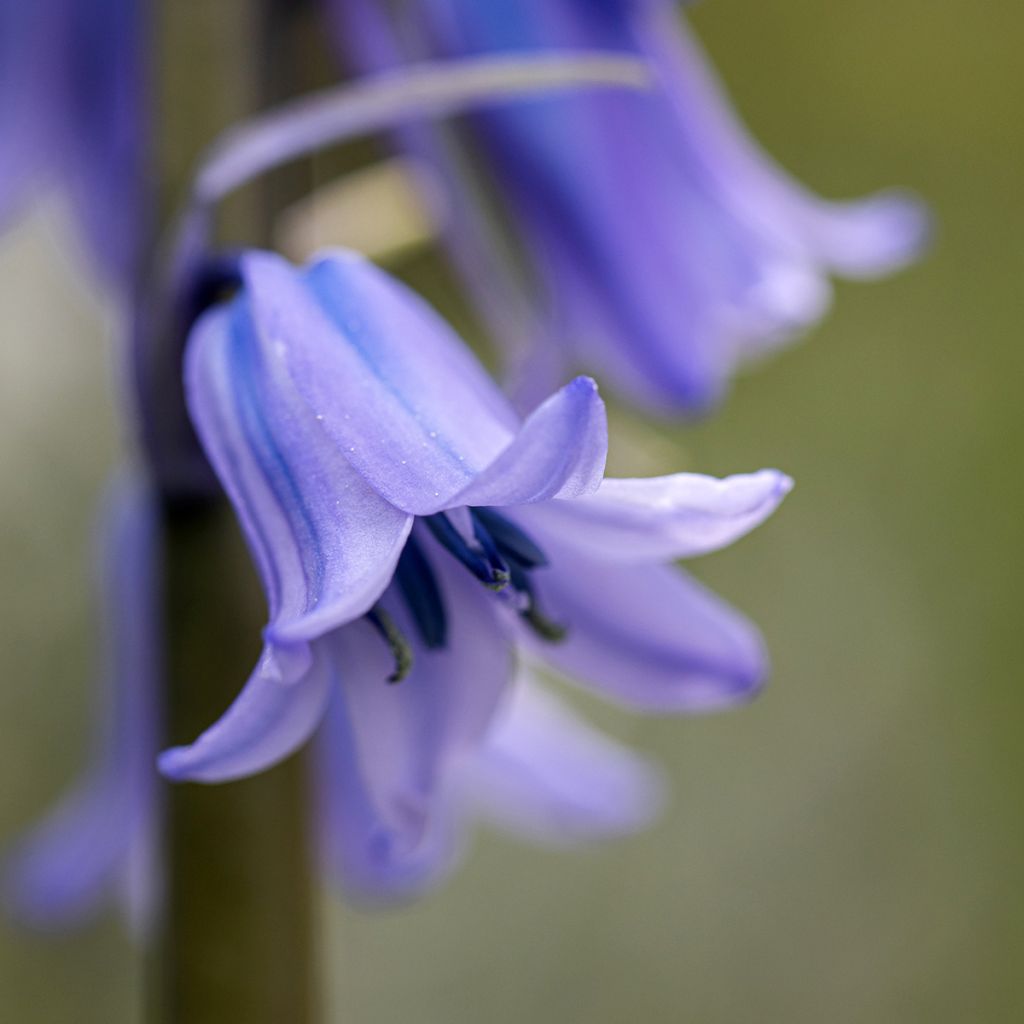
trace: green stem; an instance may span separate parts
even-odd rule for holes
[[[307,811],[309,797],[303,758],[297,757],[257,777],[216,786],[168,785],[165,838],[166,908],[161,960],[162,980],[158,1020],[167,1024],[303,1024],[313,1019],[312,978],[312,911]],[[244,570],[245,557],[228,508],[218,507],[169,508],[166,516],[167,612],[172,638],[168,735],[171,743],[192,740],[223,711],[256,661],[261,611],[252,594],[259,588]],[[249,600],[239,590],[249,582]]]
[[[157,1024],[306,1024],[315,1019],[314,942],[308,787],[305,760],[301,755],[257,777],[216,786],[191,784],[165,785],[162,847],[163,911],[154,948],[148,1018]],[[167,745],[191,742],[227,708],[242,686],[259,653],[259,633],[265,611],[231,512],[223,500],[167,504],[163,516],[166,573],[167,673],[165,736]],[[296,47],[289,45],[298,5],[290,0],[169,0],[162,6],[161,35],[164,42],[164,129],[160,183],[165,209],[178,200],[200,150],[231,121],[289,95]],[[227,212],[231,229],[256,244],[268,244],[273,216],[287,197],[280,179]]]

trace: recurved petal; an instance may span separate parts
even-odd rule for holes
[[[750,474],[734,475],[723,479],[688,473],[649,479],[605,479],[595,494],[570,501],[556,501],[537,508],[517,510],[516,517],[528,526],[534,521],[557,533],[559,546],[569,545],[597,559],[612,562],[634,563],[692,557],[725,547],[760,524],[773,512],[792,487],[792,479],[776,470],[764,470]]]
[[[567,628],[566,638],[558,643],[543,642],[524,630],[523,639],[541,659],[573,679],[621,703],[641,710],[696,713],[721,709],[749,700],[759,689],[768,674],[768,660],[760,634],[750,622],[685,573],[670,567],[655,565],[617,565],[599,562],[574,552],[547,547],[552,566],[532,574],[544,613]]]
[[[366,619],[349,625],[327,639],[341,691],[340,699],[354,739],[358,770],[371,805],[401,851],[413,851],[424,839],[453,766],[474,752],[490,724],[510,678],[511,653],[494,598],[427,537],[421,544],[434,569],[448,612],[448,643],[443,649],[429,650],[416,643],[416,626],[392,588],[381,604],[414,647],[413,665],[407,677],[398,683],[389,683],[395,660],[385,643]]]
[[[658,770],[639,755],[597,731],[523,672],[486,745],[464,773],[466,792],[478,814],[524,838],[551,845],[569,845],[633,832],[650,824],[664,802],[664,783]]]
[[[604,404],[591,377],[579,377],[542,403],[527,419],[511,444],[466,487],[448,500],[449,506],[499,506],[541,502],[556,498],[570,498],[593,493],[602,481],[608,446],[607,422]]]
[[[331,677],[326,661],[305,645],[292,650],[276,649],[268,644],[243,690],[222,717],[190,745],[172,748],[159,755],[159,770],[166,776],[177,781],[215,782],[228,781],[256,773],[272,766],[299,748],[311,735],[321,720],[330,695]]]
[[[932,226],[931,217],[924,203],[910,193],[898,191],[886,191],[858,201],[821,203],[808,207],[805,216],[807,227],[819,252],[833,270],[845,276],[869,278],[886,274],[899,269],[919,256],[928,243]]]
[[[313,263],[301,276],[280,259],[267,254],[252,254],[245,260],[245,275],[258,333],[265,345],[281,352],[297,388],[324,429],[357,472],[388,502],[417,515],[443,506],[447,498],[464,488],[510,444],[520,424],[504,397],[451,329],[424,301],[382,271],[352,253],[333,252]]]
[[[636,25],[640,44],[658,69],[665,92],[677,110],[680,142],[690,148],[694,162],[740,217],[783,249],[801,246],[806,254],[841,274],[856,277],[878,276],[897,269],[917,257],[929,238],[931,220],[926,205],[907,192],[891,191],[848,202],[830,202],[819,198],[781,169],[756,143],[734,113],[712,67],[689,27],[668,5],[649,5],[637,9]]]
[[[351,466],[293,386],[279,354],[277,323],[256,325],[244,300],[205,315],[193,330],[187,351],[186,382],[190,413],[205,450],[235,508],[261,574],[270,607],[269,639],[283,643],[309,640],[366,612],[387,586],[413,520],[380,497]],[[284,294],[280,316],[287,318],[291,309]],[[259,283],[273,290],[275,279]]]

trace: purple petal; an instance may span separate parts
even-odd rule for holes
[[[383,498],[409,512],[432,511],[444,497],[462,489],[510,443],[519,424],[503,396],[448,326],[420,298],[355,254],[335,253],[314,263],[301,277],[282,260],[265,254],[249,255],[244,269],[259,334],[266,339],[287,339],[285,356],[296,387],[346,458]]]
[[[38,825],[16,845],[5,868],[4,890],[7,904],[18,919],[37,927],[57,927],[79,922],[108,897],[143,856],[155,824],[156,803],[154,758],[159,670],[157,537],[154,499],[142,481],[124,476],[110,489],[105,517],[101,571],[107,664],[105,701],[100,709],[99,732],[92,764],[81,783]],[[130,893],[129,909],[144,926],[153,891],[145,885]]]
[[[495,595],[485,591],[425,534],[420,540],[437,576],[448,611],[448,643],[443,649],[427,650],[416,644],[416,626],[393,590],[381,602],[407,638],[414,643],[414,663],[408,677],[396,685],[387,682],[395,666],[390,651],[367,621],[359,621],[326,639],[340,683],[341,700],[354,740],[360,776],[377,818],[390,830],[400,850],[413,851],[429,830],[437,800],[454,765],[475,750],[489,726],[510,678],[511,658],[509,642],[498,613]]]
[[[481,815],[525,838],[551,845],[565,845],[613,837],[642,829],[651,823],[663,804],[664,788],[660,773],[644,759],[597,731],[523,674],[480,755],[468,765],[465,774],[467,794]]]
[[[591,494],[598,489],[603,476],[608,444],[605,406],[592,379],[581,376],[548,399],[529,416],[511,444],[463,490],[448,500],[452,506],[518,505]]]
[[[428,817],[421,837],[412,841],[379,814],[364,781],[362,766],[357,756],[358,738],[344,701],[338,695],[329,706],[317,744],[319,827],[324,867],[334,875],[347,896],[363,902],[379,904],[406,900],[443,880],[456,864],[461,851],[460,830],[456,827],[452,808],[440,799],[435,812]]]
[[[773,512],[792,487],[791,478],[775,470],[763,470],[754,474],[736,475],[721,479],[689,473],[650,479],[605,479],[595,495],[517,511],[517,517],[527,525],[536,521],[557,534],[559,545],[569,545],[596,559],[618,562],[664,561],[704,554],[725,547],[763,522]]]
[[[413,520],[377,495],[352,468],[293,387],[274,343],[274,325],[252,319],[243,301],[205,315],[193,331],[187,352],[186,383],[190,412],[207,453],[238,514],[262,576],[270,607],[269,639],[285,644],[313,638],[368,611],[388,584]],[[272,290],[274,280],[260,283]]]
[[[348,254],[334,254],[314,263],[301,280],[281,259],[260,254],[247,257],[246,276],[258,333],[269,351],[278,343],[296,387],[349,462],[378,493],[404,511],[422,515],[462,504],[508,504],[583,493],[596,487],[602,472],[607,441],[604,408],[592,382],[581,378],[547,401],[521,427],[507,402],[450,329],[421,300],[367,262]]]
[[[735,116],[714,71],[688,26],[668,7],[649,6],[637,21],[639,42],[661,71],[662,83],[677,112],[680,134],[696,163],[740,214],[780,244],[802,244],[808,253],[838,273],[863,278],[889,273],[917,257],[929,238],[930,220],[926,206],[911,195],[890,191],[856,201],[830,202],[820,199],[788,175],[763,152]]]
[[[177,781],[218,782],[240,778],[269,768],[295,751],[308,739],[320,722],[330,696],[332,679],[329,667],[316,646],[312,652],[303,648],[284,650],[267,646],[244,689],[218,721],[190,745],[172,748],[161,754],[158,761],[160,772]]]
[[[46,165],[54,150],[56,130],[60,115],[62,97],[54,67],[61,55],[59,51],[62,22],[67,16],[64,3],[32,4],[0,3],[0,228],[13,215],[35,187],[46,181],[56,168]]]
[[[147,182],[145,171],[146,144],[144,38],[148,4],[140,0],[48,0],[39,4],[3,3],[0,12],[0,223],[41,184],[61,183],[70,195],[91,255],[111,278],[124,286],[130,283],[138,269],[139,243],[145,231]]]
[[[768,660],[760,634],[750,622],[686,574],[673,568],[656,565],[626,566],[600,562],[556,546],[547,545],[551,566],[532,574],[544,613],[567,628],[566,638],[558,643],[541,642],[524,630],[524,642],[548,664],[582,684],[628,706],[651,711],[703,712],[728,707],[753,698],[768,674]]]
[[[824,314],[830,301],[829,269],[860,276],[888,271],[913,256],[921,245],[926,219],[915,201],[886,195],[851,204],[827,204],[788,179],[748,141],[720,93],[698,47],[684,32],[673,4],[575,0],[431,0],[419,6],[429,44],[450,56],[554,48],[573,51],[600,48],[646,58],[660,87],[646,94],[576,95],[488,111],[471,119],[479,149],[540,282],[535,296],[570,363],[584,366],[632,400],[661,412],[703,412],[719,400],[738,365],[799,334]],[[415,37],[415,17],[400,28]]]
[[[89,247],[114,281],[129,285],[137,278],[141,244],[148,219],[149,179],[147,163],[149,141],[147,40],[150,4],[143,0],[95,0],[67,4],[68,55],[53,66],[63,72],[65,86],[62,165],[55,169],[64,176]]]
[[[918,257],[929,242],[932,230],[932,220],[927,206],[913,195],[899,191],[887,191],[856,201],[824,203],[811,197],[804,215],[809,236],[814,246],[835,273],[852,278],[871,278],[885,275],[900,269]]]
[[[540,310],[536,309],[514,266],[508,244],[487,205],[487,201],[470,163],[451,139],[430,123],[404,123],[395,134],[398,145],[418,163],[421,198],[443,234],[444,244],[472,300],[491,333],[502,345],[509,381],[506,390],[514,396],[517,409],[532,409],[571,375],[565,365],[565,358]],[[362,75],[372,75],[405,65],[402,43],[387,11],[375,0],[325,0],[328,23],[336,49]]]
[[[133,829],[130,811],[126,806],[119,779],[114,775],[91,780],[86,787],[72,793],[27,837],[20,841],[7,860],[5,884],[7,907],[14,916],[28,925],[39,928],[62,927],[84,921],[111,894],[116,878],[126,859]]]

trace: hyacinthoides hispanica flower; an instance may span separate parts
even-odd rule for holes
[[[237,126],[202,166],[176,244],[169,274],[136,291],[136,409],[155,430],[143,430],[144,447],[155,482],[169,577],[167,609],[169,687],[155,698],[172,720],[196,704],[182,684],[182,663],[197,671],[196,686],[217,691],[216,667],[201,666],[215,635],[219,647],[231,650],[236,632],[189,634],[180,614],[183,583],[193,588],[185,602],[203,611],[212,566],[199,560],[205,538],[222,536],[215,525],[209,530],[209,492],[202,472],[175,472],[192,461],[189,436],[175,416],[181,365],[174,339],[218,278],[208,244],[217,203],[225,194],[278,163],[361,131],[371,131],[408,116],[446,113],[477,102],[548,88],[643,85],[644,76],[630,61],[593,55],[562,60],[480,60],[403,71],[390,80],[316,94]],[[302,907],[308,896],[300,831],[279,842],[272,835],[302,821],[296,772],[274,773],[271,787],[222,787],[217,793],[244,792],[212,802],[180,786],[165,795],[171,810],[161,832],[163,899],[157,918],[161,990],[151,1004],[169,1019],[300,1020],[309,1012],[308,921]],[[87,785],[23,847],[13,871],[13,902],[24,918],[40,923],[78,917],[127,861],[139,831],[152,834],[142,821],[157,810],[152,799],[131,805],[123,796],[139,779],[151,784],[152,776],[125,752],[143,734],[126,723],[125,708],[139,709],[147,679],[138,671],[117,680],[107,751]],[[649,813],[652,793],[646,768],[625,751],[617,762],[583,725],[575,728],[542,700],[531,702],[527,728],[512,702],[477,756],[493,762],[487,772],[506,789],[514,820],[537,835],[552,812],[579,836],[627,830]],[[339,803],[324,786],[324,838],[338,864],[350,861],[351,843],[337,838],[359,833],[355,823],[338,832],[339,807],[353,808],[349,797]],[[523,736],[539,743],[554,727],[558,723],[567,755],[556,768],[546,768],[542,749],[535,760],[524,756]],[[446,813],[453,822],[473,817],[472,785],[447,793]],[[618,799],[592,800],[586,780],[601,773]],[[397,874],[377,887],[398,893],[410,888]],[[78,876],[66,875],[69,855],[78,854]],[[366,872],[351,862],[362,888],[372,888]],[[270,949],[267,928],[288,950]],[[252,793],[261,794],[257,817],[252,816]],[[423,876],[439,874],[439,860]]]
[[[758,691],[768,669],[761,639],[754,626],[667,562],[721,548],[764,521],[790,489],[789,478],[773,470],[719,480],[688,473],[648,480],[604,480],[607,435],[604,408],[592,380],[578,377],[522,420],[443,321],[422,300],[354,253],[330,252],[300,272],[270,253],[249,252],[240,261],[240,292],[232,302],[204,314],[192,332],[186,362],[187,395],[198,435],[236,511],[261,575],[270,610],[262,656],[232,708],[194,743],[162,754],[163,773],[180,780],[223,781],[261,771],[305,743],[329,710],[352,794],[339,819],[343,850],[372,874],[400,868],[423,849],[445,849],[435,835],[460,767],[481,748],[510,689],[517,649],[622,704],[651,712],[703,712],[742,703]]]
[[[0,223],[8,219],[41,183],[58,183],[71,201],[87,249],[107,278],[123,288],[133,281],[145,228],[147,125],[145,110],[146,85],[144,60],[149,0],[41,0],[37,3],[3,0],[0,4]]]
[[[623,831],[648,819],[656,787],[637,760],[594,735],[527,680],[513,685],[513,655],[527,654],[627,705],[650,710],[699,711],[732,705],[754,694],[767,672],[762,643],[754,627],[687,577],[662,563],[725,545],[769,515],[790,485],[774,470],[721,481],[687,474],[651,481],[602,481],[607,436],[603,407],[591,380],[578,378],[522,421],[446,326],[422,302],[353,254],[335,254],[299,274],[270,254],[250,253],[240,261],[242,292],[233,303],[205,314],[192,333],[188,377],[193,419],[221,481],[235,505],[263,576],[272,612],[263,655],[242,695],[222,720],[191,746],[165,753],[161,766],[171,777],[219,781],[261,770],[287,754],[323,724],[320,791],[327,845],[351,892],[382,896],[412,891],[445,872],[459,846],[460,825],[476,808],[536,835],[564,840]],[[196,187],[199,213],[248,176],[338,129],[328,117],[279,119],[240,132],[209,161]],[[186,218],[183,266],[205,273],[221,263],[206,256],[195,219]],[[54,875],[43,870],[53,845],[42,840],[27,861],[40,879],[26,903],[39,906]],[[57,819],[87,847],[96,822],[77,809]]]
[[[269,254],[250,253],[238,263],[239,297],[204,314],[190,335],[188,385],[194,423],[256,556],[271,608],[263,655],[244,690],[226,715],[194,744],[164,753],[161,767],[173,778],[213,781],[254,773],[284,757],[320,727],[324,845],[355,893],[400,896],[441,876],[454,861],[466,823],[482,810],[538,838],[576,839],[629,830],[650,816],[656,790],[644,765],[574,721],[563,708],[512,674],[515,656],[538,659],[621,702],[649,710],[705,710],[747,699],[762,682],[766,661],[756,629],[665,562],[727,544],[769,514],[789,485],[773,470],[721,481],[686,475],[651,481],[602,481],[606,434],[602,406],[591,381],[580,377],[521,420],[437,316],[384,275],[348,254],[326,258],[300,274]],[[380,82],[351,97],[338,130],[336,95],[239,129],[199,174],[168,292],[144,315],[171,316],[213,265],[205,242],[211,208],[230,188],[334,135],[479,101],[495,68],[482,61],[483,83],[459,79],[459,70],[397,76],[382,115]],[[65,895],[48,887],[56,834],[103,866],[115,863],[146,803],[74,800],[23,856],[24,879],[35,873],[34,895],[58,917]],[[172,491],[155,458],[166,527]],[[453,93],[416,93],[416,84],[450,84],[461,81]],[[85,873],[77,892],[91,892],[106,869]],[[189,952],[181,930],[167,930],[178,957]],[[123,780],[103,763],[98,790]],[[153,381],[172,392],[176,365]],[[178,828],[178,846],[197,837]]]
[[[481,277],[478,267],[495,265],[493,227],[467,208],[462,175],[449,147],[421,132],[405,131],[403,141],[441,169],[439,183],[456,182],[450,198],[450,241],[458,264],[511,356],[517,386],[533,399],[573,366],[582,367],[644,409],[663,414],[702,412],[718,402],[737,367],[800,333],[823,315],[829,302],[828,274],[868,278],[895,270],[920,252],[928,221],[919,203],[900,193],[884,193],[853,202],[822,201],[780,170],[755,144],[734,116],[704,54],[670,0],[440,0],[396,4],[393,24],[377,0],[325,0],[336,25],[339,48],[363,71],[395,66],[412,57],[599,49],[642,58],[654,74],[654,88],[646,93],[545,97],[526,104],[473,114],[471,140],[489,186],[497,191],[508,228],[525,254],[532,317],[509,290]],[[523,330],[532,333],[532,345],[523,350]]]
[[[89,919],[111,896],[119,895],[137,932],[146,934],[159,900],[159,879],[154,862],[159,814],[156,769],[162,679],[156,494],[137,474],[117,478],[104,509],[99,603],[105,625],[106,652],[98,740],[90,768],[73,790],[9,852],[3,882],[8,910],[20,921],[42,930],[77,925]],[[352,898],[383,900],[406,897],[439,879],[458,860],[465,828],[478,816],[528,839],[559,845],[613,836],[644,825],[658,805],[661,779],[641,758],[598,734],[531,679],[523,678],[482,742],[450,780],[429,841],[402,854],[381,855],[377,821],[369,809],[348,720],[340,701],[330,707],[316,740],[317,769],[312,779],[319,814],[315,825],[324,869]]]

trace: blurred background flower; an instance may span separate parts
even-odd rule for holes
[[[651,90],[583,92],[495,108],[470,116],[469,159],[485,177],[484,187],[522,254],[525,302],[534,307],[533,318],[517,320],[518,305],[492,297],[482,305],[495,334],[512,350],[505,354],[518,389],[534,402],[573,371],[586,370],[647,411],[674,415],[706,412],[720,400],[737,368],[799,335],[826,313],[830,300],[829,274],[869,278],[893,271],[920,254],[927,232],[927,216],[920,202],[894,192],[842,203],[823,200],[791,178],[749,137],[676,4],[662,0],[491,0],[427,0],[416,5],[398,4],[390,22],[377,0],[324,0],[335,17],[339,46],[355,67],[372,71],[414,59],[526,52],[600,50],[643,58],[652,72]],[[484,203],[476,211],[457,157],[441,138],[410,129],[403,134],[408,148],[433,165],[447,195],[447,235],[458,267],[480,296],[497,288],[493,281],[480,282],[482,267],[501,267]]]
[[[108,282],[125,288],[132,282],[147,226],[146,193],[149,76],[145,61],[148,41],[149,0],[46,0],[28,5],[7,0],[0,5],[0,228],[46,187],[58,187],[76,216],[85,264],[96,266]]]

